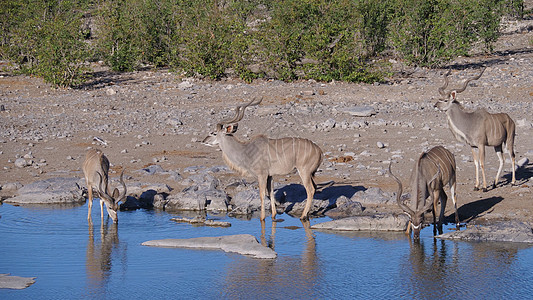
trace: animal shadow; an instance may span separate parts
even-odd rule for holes
[[[339,185],[337,186],[331,186],[315,193],[314,199],[319,200],[328,201],[329,203],[327,207],[332,207],[336,202],[339,197],[343,196],[350,198],[357,192],[366,190],[366,188],[362,186]],[[305,188],[300,184],[289,184],[280,188],[275,191],[275,199],[281,203],[290,203],[287,207],[288,211],[292,210],[293,206],[298,203],[306,201],[307,196]]]
[[[498,196],[488,198],[479,200],[465,204],[458,208],[459,220],[462,222],[467,222],[477,218],[482,214],[490,210],[497,204],[505,198]],[[444,219],[448,223],[455,223],[454,214],[451,214]]]
[[[533,164],[527,164],[527,165],[517,168],[515,173],[516,177],[517,185],[521,182],[527,182],[532,176],[533,178]],[[510,184],[512,179],[512,173],[506,173],[501,177],[505,179],[505,183],[504,181],[500,181],[500,184],[497,186]]]

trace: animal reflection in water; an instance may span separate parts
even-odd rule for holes
[[[118,228],[118,224],[114,222],[110,224],[106,223],[101,223],[99,230],[100,236],[100,241],[95,241],[94,226],[91,220],[89,222],[89,233],[86,254],[86,267],[87,277],[92,286],[104,286],[107,279],[111,273],[112,266],[113,262],[117,262],[116,258],[114,259],[112,254],[117,251],[121,252],[119,245]],[[123,254],[125,258],[125,249],[122,249],[124,253]]]
[[[487,292],[487,278],[491,276],[496,280],[503,274],[510,271],[517,258],[517,251],[530,246],[526,245],[518,246],[516,244],[500,243],[469,243],[444,240],[433,238],[433,239],[409,240],[410,248],[406,258],[401,260],[403,264],[400,269],[405,270],[402,277],[408,279],[401,282],[407,285],[402,289],[412,291],[409,298],[442,298],[443,289],[436,287],[444,287],[449,286],[450,282],[454,282],[454,287],[463,284],[471,291]],[[486,273],[490,270],[494,270],[491,275]],[[475,278],[485,278],[479,281]],[[460,279],[463,283],[457,283]]]
[[[316,253],[316,243],[314,234],[313,234],[309,220],[300,220],[305,233],[305,249],[302,254],[300,265],[296,267],[301,270],[301,276],[304,282],[313,282],[317,272],[319,272],[318,259]],[[261,221],[261,242],[263,246],[271,247],[275,251],[275,240],[277,224],[276,222],[272,222],[271,234],[269,240],[266,239],[265,221]],[[283,229],[296,231],[300,229],[297,225],[293,227],[283,227]],[[268,268],[268,262],[265,262],[265,267]],[[268,269],[264,271],[268,273]]]
[[[279,290],[284,291],[284,298],[291,299],[302,299],[311,296],[314,290],[313,288],[318,282],[324,267],[320,265],[320,261],[317,255],[315,238],[308,221],[302,221],[304,232],[300,226],[284,227],[276,222],[271,222],[271,229],[266,226],[265,221],[261,222],[261,233],[259,240],[262,245],[269,247],[278,252],[278,257],[274,259],[235,259],[227,268],[223,294],[227,298],[248,298],[252,295],[261,295],[261,298],[279,298]],[[287,246],[287,241],[276,240],[276,233],[282,230],[292,230],[295,238],[288,241],[292,246]],[[286,254],[287,247],[293,249],[302,245],[301,255]],[[302,235],[306,236],[302,240]]]

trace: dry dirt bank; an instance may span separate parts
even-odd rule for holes
[[[233,106],[255,97],[264,97],[263,103],[258,107],[249,109],[236,134],[242,141],[261,133],[271,137],[298,136],[311,139],[321,146],[327,156],[317,176],[319,181],[334,179],[338,185],[348,184],[365,188],[376,186],[390,192],[396,191],[395,182],[384,174],[389,161],[393,162],[393,169],[406,184],[415,160],[421,152],[437,145],[443,145],[455,154],[458,167],[458,204],[462,219],[517,219],[533,223],[533,211],[531,187],[532,164],[527,164],[517,172],[518,186],[510,186],[510,164],[506,162],[503,179],[498,187],[485,193],[473,191],[474,167],[469,147],[456,142],[448,128],[444,114],[433,108],[444,70],[407,69],[384,84],[323,83],[308,81],[289,83],[259,80],[250,85],[234,79],[214,82],[185,79],[165,71],[147,71],[119,74],[100,71],[95,80],[82,89],[55,90],[37,78],[3,75],[0,79],[0,103],[6,109],[0,112],[0,195],[4,198],[12,195],[11,183],[26,183],[57,176],[82,176],[81,165],[87,148],[95,146],[103,149],[112,163],[115,172],[125,166],[129,181],[164,182],[176,190],[184,189],[179,181],[170,180],[164,176],[145,176],[132,172],[151,164],[157,164],[168,170],[175,170],[187,177],[186,168],[193,166],[212,166],[223,165],[220,152],[201,144],[201,140],[211,131],[218,120],[228,115]],[[533,160],[532,116],[533,108],[533,33],[525,28],[508,33],[501,38],[494,55],[478,55],[458,59],[452,66],[451,85],[478,72],[480,65],[488,66],[483,77],[458,96],[468,110],[482,107],[491,112],[507,112],[517,124],[516,151],[517,161],[526,158]],[[498,166],[498,160],[492,149],[488,149],[486,163],[487,177],[492,181]],[[376,113],[369,117],[354,117],[344,111],[355,106],[371,106]],[[20,168],[15,165],[16,158],[24,158],[28,165]],[[300,182],[296,176],[288,176],[275,181]],[[94,136],[102,139],[107,145],[94,141]],[[393,61],[394,67],[399,70],[404,67]]]

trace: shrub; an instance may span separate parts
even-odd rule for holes
[[[460,0],[456,1],[436,0],[396,0],[394,8],[394,16],[389,30],[391,43],[394,49],[410,62],[421,65],[430,66],[438,66],[460,55],[466,55],[474,43],[479,41],[483,42],[487,50],[491,52],[493,42],[497,39],[499,22],[501,15],[501,0]]]
[[[379,38],[366,44],[362,37],[360,24],[379,24],[379,19],[374,23],[364,17],[357,8],[364,7],[365,1],[358,2],[346,1],[317,1],[277,0],[270,3],[271,20],[264,23],[258,38],[263,48],[259,55],[266,63],[266,68],[272,70],[277,78],[284,80],[304,79],[311,78],[326,81],[337,80],[360,81],[368,81],[379,80],[380,76],[372,73],[366,62],[370,54],[381,47],[379,43],[384,40]]]
[[[11,26],[2,35],[2,56],[18,64],[21,72],[42,77],[47,81],[57,86],[70,86],[81,82],[83,73],[85,69],[83,65],[88,56],[88,49],[81,29],[83,13],[85,6],[85,1],[29,1],[13,1],[2,7],[2,15],[7,15],[11,17],[6,23],[2,23],[2,27]]]
[[[382,80],[384,74],[376,63],[386,53],[392,53],[413,64],[433,67],[442,65],[460,55],[466,55],[474,45],[481,44],[489,52],[498,37],[499,20],[505,14],[520,18],[523,14],[523,0],[306,0],[203,0],[118,0],[100,1],[78,0],[29,0],[9,0],[0,4],[0,56],[17,64],[22,72],[39,76],[56,85],[74,85],[83,80],[84,64],[88,59],[103,59],[114,71],[131,71],[143,66],[165,67],[194,76],[204,76],[214,79],[236,75],[247,81],[263,76],[284,80],[313,79],[324,81],[338,80],[371,82]],[[88,35],[81,24],[88,19],[95,21],[94,39],[86,42]]]

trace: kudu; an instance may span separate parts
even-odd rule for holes
[[[512,177],[511,184],[515,184],[516,179],[515,174],[515,155],[514,151],[515,123],[506,113],[500,113],[492,114],[483,109],[479,109],[472,112],[465,112],[460,104],[456,99],[456,95],[464,91],[467,87],[469,82],[479,79],[485,70],[484,68],[479,75],[470,78],[465,81],[460,89],[444,92],[448,85],[448,80],[449,70],[444,76],[444,85],[438,89],[439,93],[444,97],[434,105],[439,109],[446,112],[449,127],[456,139],[469,145],[471,149],[476,169],[476,181],[474,190],[479,190],[480,186],[479,175],[479,168],[481,168],[483,183],[482,190],[487,192],[487,187],[484,164],[485,158],[485,146],[493,146],[499,159],[499,168],[492,187],[495,188],[500,177],[504,162],[502,150],[509,153],[512,165]]]
[[[104,215],[103,206],[105,202],[107,212],[115,224],[118,223],[118,219],[117,212],[119,208],[119,202],[125,202],[127,190],[123,178],[124,170],[122,170],[119,181],[123,188],[123,192],[121,194],[117,188],[115,188],[112,193],[109,193],[109,179],[108,175],[109,169],[109,161],[101,150],[91,149],[87,153],[82,168],[85,176],[88,193],[88,220],[91,220],[91,214],[93,195],[93,189],[95,189],[99,196],[101,209],[101,219],[103,220]]]
[[[220,121],[216,126],[216,130],[204,139],[203,143],[210,146],[219,146],[223,153],[223,158],[229,167],[244,176],[249,176],[257,179],[259,186],[259,192],[261,204],[261,220],[265,219],[264,199],[266,194],[270,199],[272,215],[272,220],[275,221],[276,211],[273,187],[273,175],[285,175],[297,170],[307,193],[307,201],[300,219],[307,219],[315,192],[317,187],[314,181],[314,175],[322,161],[322,151],[319,146],[307,139],[290,137],[277,139],[270,139],[263,135],[254,136],[248,143],[240,141],[232,135],[237,131],[238,123],[243,117],[247,107],[260,104],[262,98],[258,100],[254,99],[246,104],[235,107],[235,115],[231,118]]]
[[[427,211],[432,210],[434,227],[434,235],[436,235],[437,227],[436,216],[437,206],[440,199],[441,207],[438,223],[438,231],[442,234],[442,223],[444,216],[447,200],[447,196],[443,189],[446,184],[449,184],[450,190],[455,211],[455,220],[457,228],[459,227],[459,220],[456,202],[456,165],[454,155],[442,146],[437,146],[420,155],[412,172],[411,181],[411,205],[415,205],[413,209],[403,203],[401,199],[402,191],[402,182],[393,174],[389,164],[389,173],[395,179],[398,184],[397,202],[400,207],[409,217],[409,224],[407,229],[407,233],[412,229],[414,238],[418,239],[421,228],[424,221],[424,215]],[[430,195],[431,201],[425,201]]]

